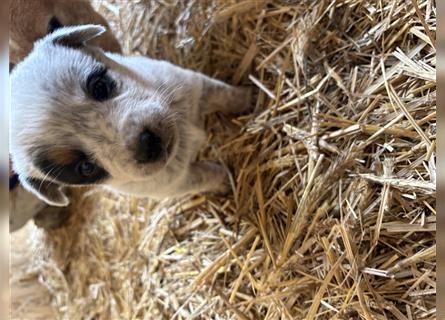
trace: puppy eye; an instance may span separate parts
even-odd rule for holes
[[[88,93],[94,100],[99,101],[103,101],[109,99],[111,95],[112,91],[114,87],[114,83],[110,77],[106,75],[106,69],[101,69],[97,71],[94,71],[88,78],[87,83],[87,87]]]
[[[94,83],[92,90],[92,95],[95,100],[102,101],[107,99],[109,95],[109,88],[107,84],[104,80],[105,79],[100,79]]]
[[[48,24],[47,33],[48,34],[49,34],[60,28],[64,27],[63,26],[59,20],[58,21],[57,17],[53,16],[50,20]]]
[[[77,170],[80,175],[87,177],[93,175],[96,171],[96,165],[90,161],[86,160],[79,162],[79,164],[77,166]]]

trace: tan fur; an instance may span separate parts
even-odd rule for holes
[[[108,26],[106,20],[98,13],[93,8],[88,0],[14,0],[10,2],[9,16],[10,24],[10,36],[9,45],[10,63],[15,64],[23,60],[29,53],[32,50],[34,42],[46,35],[50,19],[55,16],[64,25],[76,25],[94,23]],[[113,34],[108,30],[103,36],[92,41],[92,44],[99,46],[106,51],[115,52],[120,52],[120,46]]]
[[[56,164],[62,165],[66,165],[71,163],[78,159],[76,153],[71,150],[67,149],[64,149],[56,148],[49,151],[48,152],[48,159],[52,162]]]

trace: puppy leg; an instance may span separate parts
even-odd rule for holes
[[[252,110],[251,99],[252,91],[250,87],[238,87],[232,86],[220,81],[204,76],[202,76],[203,85],[201,98],[199,104],[200,114],[206,114],[219,111],[232,114],[239,114]]]
[[[227,174],[222,166],[214,162],[207,161],[198,162],[192,163],[189,172],[184,181],[179,187],[178,193],[191,194],[208,192],[220,195],[228,193],[230,190],[229,180]]]

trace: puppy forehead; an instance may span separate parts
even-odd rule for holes
[[[60,45],[53,44],[45,46],[44,49],[36,55],[36,60],[41,66],[45,68],[44,72],[49,76],[46,80],[52,79],[56,80],[60,77],[68,78],[69,77],[74,79],[72,80],[85,80],[93,69],[103,65],[104,64],[99,61],[92,55],[81,49],[68,48]],[[32,66],[34,67],[35,63]]]
[[[20,63],[14,69],[11,74],[12,86],[15,80],[22,86],[33,86],[33,84],[41,84],[43,83],[50,84],[61,79],[84,80],[93,69],[104,65],[98,59],[84,50],[65,47],[57,44],[44,42],[37,42],[32,52]],[[67,87],[71,83],[66,83]]]
[[[36,124],[41,121],[61,119],[64,113],[72,113],[76,105],[80,106],[85,104],[85,86],[89,75],[98,68],[103,67],[103,63],[91,56],[81,51],[52,44],[44,44],[40,45],[22,62],[15,67],[11,74],[11,91],[13,126],[19,127],[26,126],[25,122],[31,122]],[[71,120],[75,120],[76,115],[70,114]],[[82,111],[76,108],[79,118]],[[54,111],[60,115],[54,117]]]

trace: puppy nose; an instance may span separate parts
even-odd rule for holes
[[[136,160],[140,163],[146,163],[153,162],[159,159],[162,152],[162,142],[160,137],[150,130],[146,129],[139,136],[138,140],[138,144],[136,154]]]

